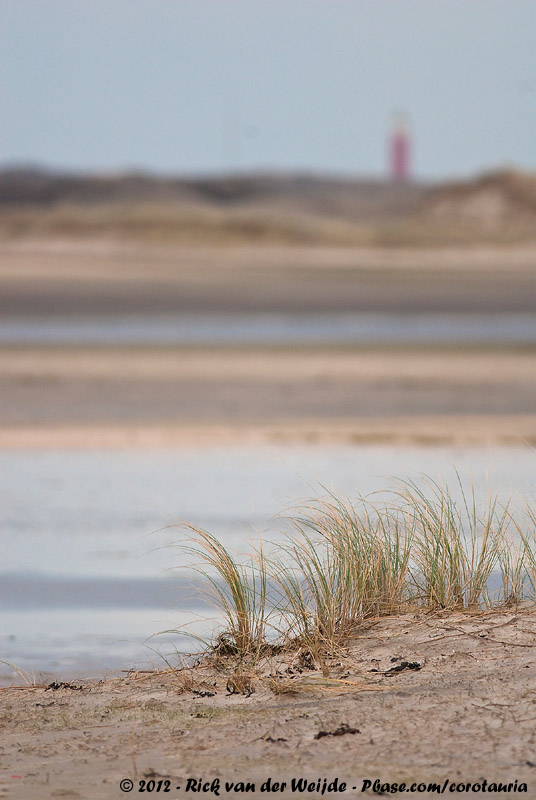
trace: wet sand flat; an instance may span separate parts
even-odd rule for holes
[[[0,313],[4,315],[58,315],[128,313],[168,314],[182,312],[399,312],[533,312],[536,307],[536,247],[413,249],[314,248],[251,246],[220,248],[187,247],[165,248],[112,243],[27,243],[0,246]]]
[[[113,430],[155,432],[155,442],[166,429],[202,437],[205,429],[243,436],[243,431],[256,428],[299,440],[317,426],[320,431],[332,431],[336,439],[346,436],[410,437],[435,428],[439,441],[451,438],[458,423],[462,440],[465,433],[510,442],[512,435],[532,441],[536,424],[536,353],[531,350],[505,351],[429,349],[341,350],[239,348],[235,349],[162,349],[4,348],[0,353],[0,419],[1,439],[5,442],[24,439],[21,430],[41,431],[92,430],[102,442],[105,431],[113,438]]]
[[[36,326],[35,340],[18,347],[5,344],[0,348],[0,436],[3,443],[61,441],[148,442],[243,438],[315,439],[370,441],[465,441],[517,443],[534,440],[536,413],[536,351],[530,347],[423,345],[322,347],[320,342],[303,348],[289,343],[278,347],[210,344],[197,348],[186,346],[77,346],[43,346]],[[222,247],[153,246],[116,241],[34,241],[0,245],[0,310],[5,320],[21,321],[88,318],[97,330],[107,317],[127,320],[137,313],[152,321],[164,314],[261,314],[388,313],[425,314],[443,313],[532,314],[536,306],[536,247],[530,246],[417,249],[258,246],[250,245]]]

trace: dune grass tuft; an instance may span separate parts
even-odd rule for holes
[[[258,655],[265,642],[266,617],[267,573],[265,559],[261,548],[245,565],[239,564],[219,540],[206,531],[193,526],[187,526],[193,534],[193,544],[185,549],[201,561],[192,566],[206,579],[210,597],[225,620],[224,630],[220,633],[217,640],[219,651],[223,654],[235,654],[247,656]]]
[[[473,489],[466,493],[459,478],[456,493],[428,479],[423,486],[411,481],[399,481],[383,502],[373,502],[367,497],[354,503],[331,494],[308,504],[291,520],[291,534],[271,548],[267,556],[260,544],[242,564],[212,535],[192,526],[193,542],[187,549],[201,561],[193,566],[204,575],[224,622],[213,649],[220,654],[258,659],[276,641],[302,649],[319,665],[335,655],[366,619],[410,611],[471,610],[517,605],[525,600],[536,601],[536,512],[528,507],[522,523],[512,515],[509,504],[501,504],[496,496],[489,495],[484,503],[479,502]]]
[[[317,658],[321,651],[334,652],[338,646],[348,638],[364,618],[382,614],[394,613],[406,599],[406,578],[409,565],[410,541],[399,514],[385,510],[383,514],[363,500],[359,511],[348,501],[329,495],[325,500],[315,503],[302,515],[292,520],[294,533],[289,542],[280,545],[279,554],[270,560],[268,569],[273,583],[279,588],[280,598],[277,608],[286,625],[286,634],[304,643]]]
[[[508,507],[501,507],[496,497],[490,497],[480,510],[473,489],[468,496],[458,478],[460,501],[456,501],[450,489],[427,480],[427,491],[413,482],[401,482],[398,495],[405,508],[413,533],[413,583],[416,590],[415,598],[419,604],[431,609],[473,608],[491,604],[488,594],[489,579],[505,554],[512,552],[512,544],[508,536],[509,515]]]

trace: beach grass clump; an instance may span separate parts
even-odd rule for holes
[[[519,597],[529,599],[536,603],[536,510],[528,504],[525,509],[525,513],[522,520],[514,520],[516,532],[519,538],[520,545],[513,554],[505,552],[501,560],[501,568],[503,587],[503,594],[507,602],[510,597],[510,604],[517,601]]]
[[[363,619],[373,616],[395,613],[407,599],[407,575],[409,567],[411,538],[399,512],[386,510],[382,513],[366,501],[361,501],[358,508],[349,501],[330,494],[326,499],[313,503],[298,516],[291,519],[293,533],[289,542],[280,545],[278,556],[269,561],[269,571],[272,583],[279,589],[278,611],[286,626],[287,634],[303,643],[315,654],[323,650],[332,652],[349,637]]]
[[[412,580],[415,590],[414,597],[418,605],[431,609],[450,609],[473,608],[490,605],[489,584],[491,575],[514,549],[508,534],[510,519],[508,505],[502,508],[496,496],[490,496],[482,508],[477,503],[474,487],[468,495],[459,480],[459,494],[461,499],[457,501],[449,488],[429,480],[424,489],[411,481],[400,483],[398,495],[405,508],[413,534],[413,561]]]
[[[220,654],[257,659],[278,641],[279,646],[301,648],[319,665],[338,652],[366,619],[411,611],[475,610],[516,605],[528,599],[536,602],[536,512],[528,507],[521,523],[513,514],[508,503],[502,505],[496,495],[489,494],[484,503],[478,502],[474,488],[466,492],[459,478],[456,492],[427,479],[422,485],[412,481],[399,481],[382,502],[363,497],[354,503],[331,494],[302,506],[299,513],[290,518],[291,530],[286,539],[273,545],[266,556],[261,544],[241,563],[214,536],[198,528],[189,527],[195,538],[188,550],[200,560],[194,567],[206,578],[211,594],[224,622],[214,648]]]
[[[206,579],[209,597],[224,619],[223,630],[218,637],[218,649],[223,654],[257,657],[266,641],[267,609],[266,605],[267,591],[267,569],[262,547],[245,564],[239,563],[218,539],[206,531],[194,526],[187,526],[193,535],[192,544],[186,548],[189,553],[196,557],[197,561],[192,567]]]

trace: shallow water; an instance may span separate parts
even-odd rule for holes
[[[530,449],[369,447],[312,445],[299,447],[246,446],[197,449],[134,451],[4,451],[0,456],[2,475],[2,613],[0,657],[36,674],[42,671],[66,678],[83,672],[98,675],[127,666],[154,663],[155,653],[142,645],[154,632],[182,626],[198,615],[211,616],[184,570],[169,570],[186,563],[184,554],[174,545],[186,534],[173,525],[184,520],[209,530],[231,546],[240,547],[259,533],[272,540],[284,533],[285,521],[273,517],[293,503],[322,493],[321,485],[352,497],[388,487],[389,476],[414,477],[423,472],[441,481],[455,482],[455,466],[468,486],[471,480],[486,497],[491,479],[493,489],[505,495],[536,496],[536,453]],[[150,646],[169,651],[171,639],[149,641]],[[19,680],[9,667],[3,668],[4,680]],[[174,645],[184,646],[184,639],[172,637]]]
[[[109,345],[287,345],[434,344],[536,344],[536,314],[520,313],[438,313],[398,314],[394,313],[234,314],[198,314],[182,313],[175,315],[71,316],[19,318],[5,318],[0,321],[0,344]]]

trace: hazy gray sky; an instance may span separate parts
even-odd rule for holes
[[[133,167],[192,173],[251,168],[324,171],[349,174],[384,175],[386,168],[386,138],[393,112],[403,110],[409,114],[413,128],[415,173],[423,178],[459,175],[509,164],[536,169],[536,0],[0,0],[1,102],[0,161],[41,163],[64,168],[115,170]]]

